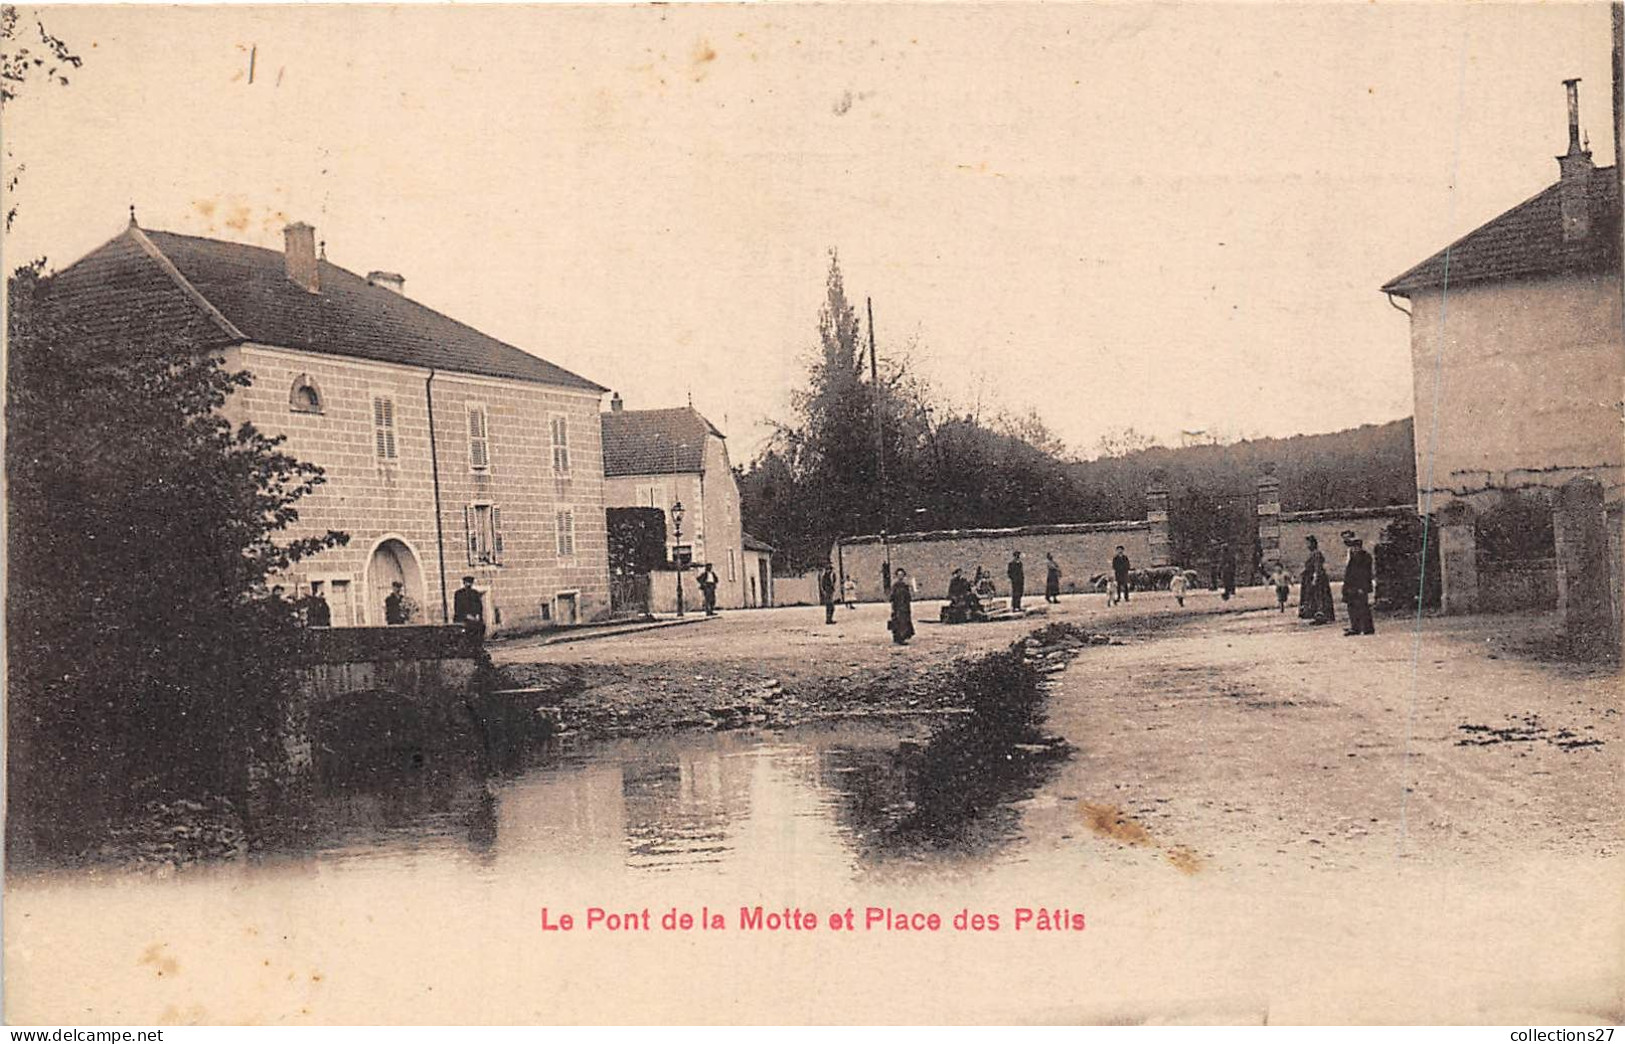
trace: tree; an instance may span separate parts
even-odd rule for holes
[[[629,576],[644,575],[665,565],[667,554],[667,534],[664,509],[656,508],[634,508],[609,508],[606,512],[609,569],[612,576]]]
[[[22,28],[21,17],[15,5],[0,6],[0,111],[17,98],[20,91],[29,81],[39,79],[62,86],[69,85],[67,70],[80,68],[83,60],[71,51],[64,41],[48,32],[41,21],[34,20],[32,30]],[[8,140],[5,151],[5,191],[8,196],[13,194],[18,186],[24,167],[16,162]],[[5,227],[9,232],[17,213],[17,206],[11,205],[6,210]]]
[[[220,412],[231,394],[251,380],[154,316],[136,316],[114,334],[92,327],[56,298],[37,264],[18,271],[9,282],[6,464],[9,478],[7,639],[11,737],[8,766],[11,824],[44,844],[64,831],[128,811],[132,801],[177,794],[242,792],[247,762],[277,739],[285,709],[287,654],[298,624],[291,604],[267,596],[267,579],[307,556],[348,541],[342,532],[285,541],[277,538],[298,519],[297,503],[323,482],[321,470],[281,452],[279,442],[246,424],[234,428]]]
[[[1131,426],[1101,435],[1097,448],[1099,457],[1114,458],[1123,457],[1159,446],[1156,437],[1140,433]]]

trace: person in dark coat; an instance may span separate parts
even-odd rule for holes
[[[1125,552],[1124,546],[1120,545],[1115,548],[1115,553],[1111,563],[1119,594],[1123,601],[1129,600],[1131,563]]]
[[[819,577],[819,588],[820,600],[825,609],[826,617],[826,624],[835,624],[836,588],[836,576],[833,566],[827,564]]]
[[[404,586],[402,582],[398,581],[392,583],[392,592],[385,598],[384,607],[385,623],[390,626],[403,625],[407,622],[407,617],[405,605]]]
[[[1046,579],[1045,596],[1046,602],[1058,603],[1060,591],[1061,570],[1052,553],[1046,553]]]
[[[483,596],[474,587],[475,577],[466,575],[462,579],[463,587],[455,591],[453,603],[454,622],[462,624],[466,631],[483,637],[485,630],[485,621],[483,607]]]
[[[1014,550],[1007,568],[1007,574],[1011,587],[1011,609],[1019,612],[1022,608],[1022,600],[1024,592],[1024,567],[1020,550]]]
[[[1374,634],[1374,625],[1369,600],[1373,589],[1374,573],[1372,557],[1363,547],[1363,541],[1350,530],[1343,534],[1345,546],[1349,548],[1341,596],[1348,607],[1349,627],[1344,633],[1349,636]]]
[[[1222,599],[1227,601],[1236,593],[1236,564],[1234,551],[1226,544],[1221,551],[1221,577],[1223,584]]]
[[[1301,580],[1300,601],[1300,618],[1308,619],[1317,625],[1335,621],[1335,610],[1323,553],[1319,550],[1317,537],[1311,535],[1306,538],[1308,553]]]
[[[327,628],[331,626],[331,609],[321,590],[313,585],[311,595],[306,606],[306,618],[307,626]]]
[[[701,590],[706,616],[714,616],[716,607],[716,591],[719,580],[711,564],[707,562],[697,578],[697,583]]]
[[[894,643],[900,645],[905,644],[913,637],[915,632],[912,618],[912,587],[906,570],[900,568],[895,570],[889,596],[892,611],[888,624]]]

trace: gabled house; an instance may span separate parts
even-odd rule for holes
[[[692,407],[626,411],[618,394],[612,397],[609,412],[601,413],[605,506],[659,508],[665,512],[669,560],[685,559],[692,573],[710,562],[718,576],[717,605],[733,609],[751,604],[745,567],[739,491],[722,432]],[[672,508],[680,502],[683,508],[680,539],[673,523]]]
[[[350,533],[349,545],[308,558],[283,580],[290,592],[323,591],[336,626],[382,625],[384,600],[398,580],[415,607],[411,622],[443,622],[460,578],[471,574],[485,595],[488,628],[509,629],[580,622],[608,612],[608,585],[598,384],[471,328],[406,297],[402,276],[377,270],[364,278],[325,260],[309,224],[288,225],[283,251],[140,228],[133,218],[124,232],[52,278],[55,293],[82,304],[82,314],[115,336],[134,330],[134,317],[146,316],[148,328],[187,330],[198,345],[219,351],[229,369],[251,372],[254,383],[231,396],[225,409],[230,419],[286,436],[285,450],[326,470],[326,483],[302,502],[294,536],[336,529]]]
[[[1415,398],[1415,431],[1419,506],[1440,516],[1445,608],[1450,612],[1556,603],[1571,620],[1583,602],[1593,614],[1607,613],[1608,584],[1617,597],[1621,499],[1625,489],[1625,446],[1620,427],[1620,396],[1625,384],[1625,325],[1622,321],[1620,180],[1618,168],[1596,168],[1579,129],[1577,81],[1568,81],[1568,150],[1558,158],[1560,179],[1384,284],[1389,298],[1408,298]],[[1555,542],[1544,582],[1493,576],[1475,519],[1510,498],[1552,507]],[[1592,534],[1582,538],[1571,521]]]

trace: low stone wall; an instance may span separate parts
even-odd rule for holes
[[[1478,610],[1484,612],[1512,612],[1555,609],[1558,604],[1558,573],[1556,558],[1550,559],[1510,562],[1480,561],[1478,567],[1479,590]]]
[[[781,575],[774,578],[775,605],[787,606],[819,604],[818,572],[810,572],[796,576]]]
[[[458,626],[431,625],[394,627],[316,628],[303,631],[291,656],[298,665],[298,696],[307,701],[319,702],[360,691],[390,691],[409,698],[433,698],[465,691],[475,671],[482,642]]]
[[[990,573],[1001,597],[1008,595],[1007,565],[1013,550],[1021,550],[1025,567],[1025,590],[1031,599],[1042,600],[1046,577],[1045,554],[1052,553],[1062,569],[1062,592],[1090,591],[1089,577],[1110,571],[1115,546],[1122,545],[1136,568],[1150,565],[1151,522],[1133,521],[1020,527],[1007,529],[954,530],[898,534],[888,539],[892,567],[905,569],[918,582],[919,598],[945,598],[952,570],[958,567],[971,577],[979,564]],[[883,601],[882,573],[885,551],[878,536],[860,536],[840,541],[832,553],[832,561],[856,582],[860,601]]]
[[[1413,508],[1395,505],[1390,507],[1352,508],[1305,512],[1284,512],[1279,515],[1281,555],[1288,570],[1295,574],[1301,571],[1308,552],[1305,537],[1315,535],[1325,557],[1328,573],[1332,580],[1341,581],[1347,557],[1341,534],[1351,530],[1361,539],[1366,550],[1373,551],[1389,523],[1397,518],[1416,515]]]

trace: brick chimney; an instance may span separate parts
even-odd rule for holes
[[[612,413],[620,413],[623,409],[623,402],[622,398],[618,392],[613,392],[610,402],[610,408]]]
[[[308,292],[314,294],[320,292],[320,281],[313,227],[303,222],[296,222],[285,226],[285,269],[288,279]]]
[[[1564,241],[1574,241],[1586,238],[1590,230],[1590,210],[1587,195],[1594,167],[1589,149],[1583,147],[1578,114],[1578,90],[1579,78],[1563,80],[1567,95],[1569,130],[1568,153],[1557,158],[1560,165],[1560,203]]]

